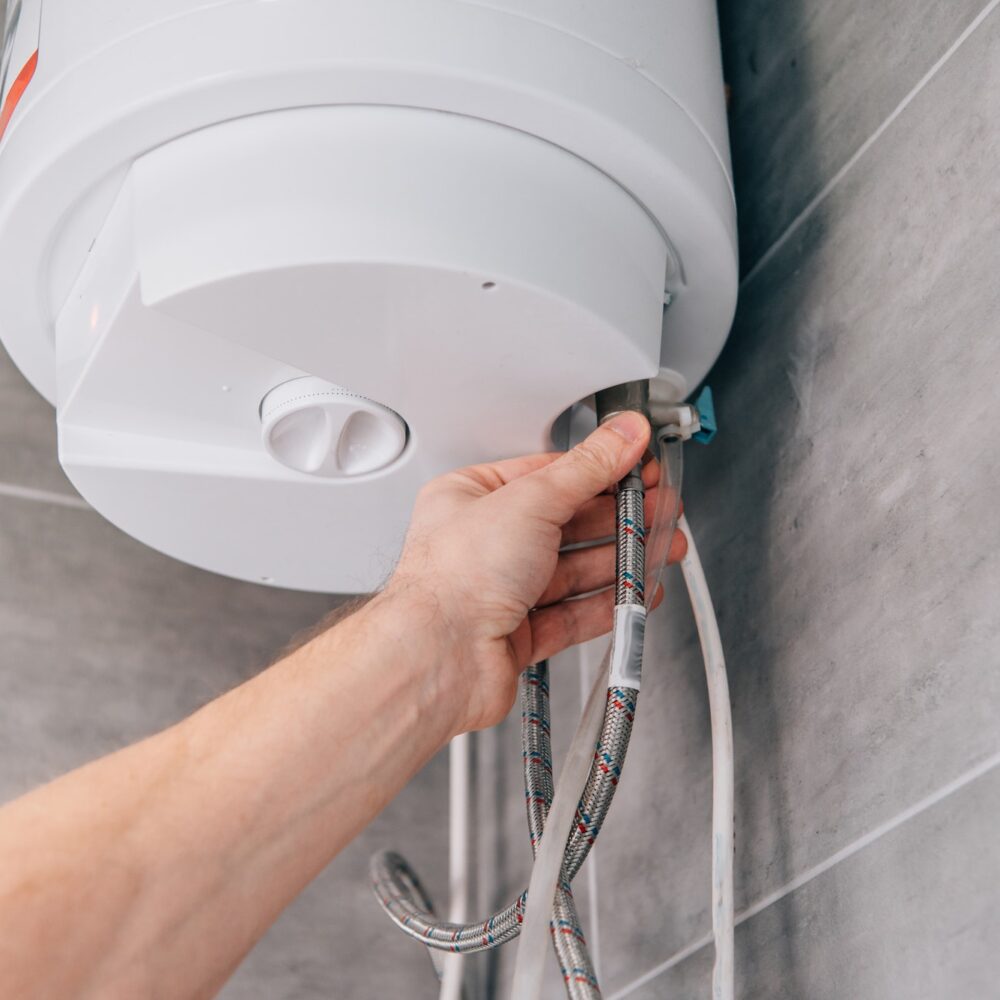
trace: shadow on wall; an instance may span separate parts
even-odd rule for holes
[[[754,780],[737,780],[737,887],[753,862],[748,843],[769,843],[770,885],[785,884],[794,877],[787,791],[782,779],[792,749],[785,745],[780,725],[781,678],[775,674],[776,646],[794,625],[789,615],[808,615],[808,601],[789,599],[785,567],[772,564],[772,542],[787,529],[787,499],[782,503],[782,482],[812,452],[812,439],[806,427],[817,360],[830,332],[820,317],[793,317],[798,321],[772,325],[767,303],[773,292],[765,273],[743,290],[731,338],[708,380],[717,394],[722,433],[710,449],[690,449],[685,494],[700,534],[714,540],[706,554],[710,579],[719,592],[720,623],[730,661],[738,760],[752,763]],[[741,274],[747,274],[803,204],[794,204],[795,194],[820,188],[820,164],[809,157],[814,124],[807,119],[813,81],[805,50],[789,43],[802,37],[808,15],[799,2],[775,4],[762,0],[724,0],[719,10],[726,81],[730,89],[729,117],[740,230]],[[769,955],[769,968],[781,971],[781,996],[804,996],[795,961],[795,905],[783,909],[784,925]],[[795,128],[778,127],[789,119],[797,119]],[[737,896],[737,907],[754,902]]]
[[[801,0],[775,4],[764,0],[720,0],[719,11],[725,79],[729,90],[730,139],[738,207],[741,274],[747,273],[826,180],[818,152],[821,127],[813,118],[817,102],[814,98],[824,83],[819,69],[813,69],[806,40],[811,16]]]

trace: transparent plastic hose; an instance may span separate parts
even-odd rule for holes
[[[676,438],[663,438],[657,441],[657,455],[660,466],[660,472],[656,498],[647,548],[646,567],[646,584],[647,606],[651,606],[663,578],[671,543],[678,525],[683,474],[683,442]]]
[[[621,645],[614,642],[606,660],[610,667],[599,672],[568,754],[546,824],[548,831],[569,831],[570,845],[563,837],[545,837],[536,858],[528,891],[529,900],[547,900],[546,906],[528,905],[521,936],[510,996],[512,1000],[537,1000],[541,995],[545,958],[553,909],[558,904],[557,893],[565,856],[570,854],[574,830],[570,826],[577,817],[579,802],[586,801],[593,770],[609,763],[601,758],[602,742],[595,740],[608,707],[622,695],[631,702],[627,731],[619,734],[618,745],[609,755],[618,771],[622,768],[639,687],[618,689],[608,679],[616,674],[614,656],[623,654]],[[653,602],[663,572],[675,528],[680,496],[682,467],[680,442],[663,441],[660,446],[660,478],[652,529],[641,575],[639,594],[633,592],[629,601],[627,580],[622,576],[621,555],[629,537],[645,543],[642,489],[634,490],[635,474],[619,485],[619,567],[616,609],[628,604]],[[574,983],[566,981],[569,996],[601,996],[595,981],[592,989],[574,992]],[[628,499],[622,495],[630,489],[638,494],[638,508],[622,509]],[[629,651],[641,661],[642,633],[638,635],[639,648]],[[629,532],[629,520],[638,531]]]

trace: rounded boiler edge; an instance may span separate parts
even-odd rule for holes
[[[561,30],[508,11],[451,0],[379,0],[331,5],[288,0],[279,5],[211,5],[201,0],[187,0],[168,18],[120,0],[104,0],[105,18],[88,18],[53,5],[45,7],[39,71],[0,149],[0,266],[0,337],[27,330],[23,340],[8,346],[21,370],[53,402],[51,321],[121,185],[120,169],[137,156],[173,138],[222,121],[275,109],[345,103],[421,107],[490,120],[542,138],[585,159],[624,187],[661,226],[680,257],[685,279],[671,305],[664,360],[696,385],[717,355],[731,322],[736,286],[735,216],[725,148],[719,150],[719,122],[693,118],[673,93],[693,70],[704,93],[718,94],[715,117],[724,122],[713,5],[706,0],[688,0],[658,15],[669,47],[680,23],[695,34],[673,80],[666,69],[656,81],[600,47],[600,39],[572,35],[573,20],[591,16],[559,3]],[[3,231],[10,225],[18,234],[19,255],[5,262]],[[654,23],[647,11],[631,30],[639,39]],[[32,294],[49,259],[52,267],[43,295]],[[48,254],[55,233],[61,246]]]
[[[146,447],[112,455],[61,407],[61,446],[72,479],[107,517],[146,542],[205,568],[305,589],[365,590],[388,569],[416,486],[447,466],[545,448],[544,435],[559,409],[607,383],[649,376],[663,358],[692,382],[713,361],[728,328],[736,286],[732,198],[718,131],[723,118],[711,3],[683,0],[661,16],[666,35],[681,36],[702,80],[683,79],[691,64],[675,59],[676,77],[640,62],[656,6],[640,0],[644,17],[615,26],[581,4],[547,0],[529,8],[517,0],[481,5],[449,0],[378,0],[330,5],[291,0],[283,3],[214,5],[198,0],[179,0],[168,18],[120,0],[101,0],[100,19],[56,2],[45,4],[38,70],[0,147],[0,329],[18,365],[54,400],[53,324],[78,276],[106,239],[115,207],[130,196],[134,161],[242,121],[253,128],[270,116],[339,103],[379,111],[406,104],[538,139],[607,177],[667,234],[684,271],[665,316],[662,356],[624,353],[609,341],[588,347],[595,370],[577,372],[572,393],[559,377],[571,355],[538,360],[538,376],[490,365],[477,395],[516,398],[548,395],[548,407],[534,412],[532,434],[503,438],[507,419],[484,421],[461,449],[441,448],[441,428],[415,422],[410,448],[386,473],[360,477],[349,485],[352,508],[382,512],[365,554],[336,537],[339,500],[326,510],[335,483],[289,470],[285,476],[265,474],[246,447],[220,462],[203,437],[154,457]],[[171,471],[188,464],[197,470],[180,496],[195,521],[210,522],[212,505],[243,511],[270,530],[256,533],[254,546],[271,545],[272,505],[281,506],[329,540],[331,549],[318,557],[337,572],[303,573],[301,562],[318,554],[288,539],[272,539],[299,554],[283,563],[284,551],[257,551],[255,565],[233,564],[216,548],[234,525],[224,522],[220,537],[165,541],[124,508],[139,502],[154,520],[176,518]],[[284,379],[309,374],[349,387],[411,414],[388,394],[321,364],[294,364],[278,349],[270,372],[253,375],[251,393],[237,365],[223,365],[209,401],[215,412],[231,412]],[[473,286],[504,308],[524,282],[471,266]],[[468,404],[433,384],[427,388],[468,422]],[[720,95],[707,117],[684,91]],[[211,476],[234,459],[233,481],[224,488]],[[139,296],[166,304],[145,273]],[[58,367],[68,385],[76,362],[69,350]],[[575,244],[568,242],[565,268],[572,274]],[[77,406],[83,397],[60,390],[59,398]],[[319,491],[308,512],[301,498],[309,490]],[[383,511],[384,495],[395,492],[394,510]],[[108,316],[111,307],[103,300],[93,315]],[[86,354],[83,335],[74,346]]]
[[[233,121],[180,139],[137,161],[59,320],[60,444],[63,465],[77,489],[108,519],[149,545],[205,568],[280,586],[347,592],[370,589],[384,579],[395,559],[415,493],[428,478],[463,465],[542,450],[555,412],[602,380],[655,369],[662,306],[658,283],[666,250],[646,214],[615,184],[579,159],[520,132],[456,116],[399,108],[305,108]],[[286,470],[261,448],[259,404],[268,391],[306,373],[385,405],[405,416],[412,433],[405,453],[384,468],[350,477],[318,475],[316,456],[291,457]],[[575,267],[565,268],[565,242],[574,247]]]

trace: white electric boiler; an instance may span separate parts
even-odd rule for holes
[[[114,0],[8,0],[0,95],[0,337],[17,366],[57,410],[60,460],[82,497],[129,534],[181,560],[242,579],[331,592],[361,592],[379,585],[394,564],[417,490],[429,478],[460,465],[550,448],[559,414],[599,388],[667,372],[680,398],[702,380],[728,334],[737,288],[735,218],[714,0],[173,0],[167,5]]]

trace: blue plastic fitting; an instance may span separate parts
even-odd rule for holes
[[[700,418],[701,429],[692,436],[694,441],[703,444],[708,444],[715,438],[718,428],[715,411],[713,394],[711,389],[707,384],[702,389],[694,403]]]

